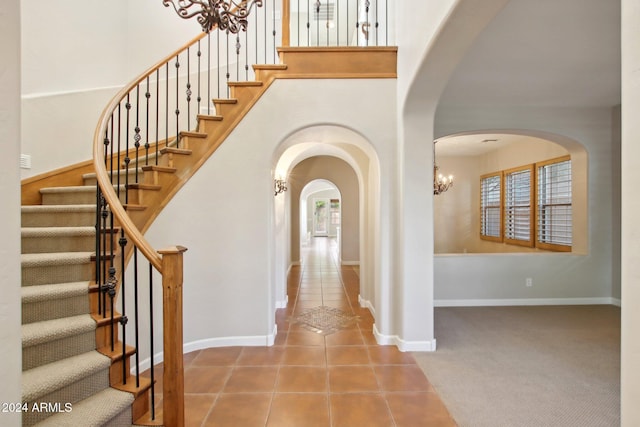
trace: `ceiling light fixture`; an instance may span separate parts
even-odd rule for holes
[[[163,5],[167,8],[170,4],[179,16],[184,19],[189,19],[195,17],[200,24],[204,32],[209,32],[215,27],[223,31],[227,30],[235,35],[240,31],[246,31],[248,23],[247,19],[253,6],[261,7],[264,0],[242,0],[238,2],[234,0],[163,0]]]
[[[449,188],[453,186],[453,175],[444,176],[438,173],[439,167],[437,166],[436,159],[435,145],[438,141],[433,141],[433,182],[434,180],[433,189],[433,194],[438,195],[447,191]]]

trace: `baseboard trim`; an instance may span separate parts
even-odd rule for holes
[[[612,301],[611,304],[618,307],[621,307],[621,299],[615,298],[611,298]]]
[[[210,338],[191,342],[183,345],[183,354],[189,353],[195,351],[210,348],[237,346],[273,346],[277,332],[277,325],[275,325],[271,334],[259,336],[242,336],[232,337]],[[141,373],[151,367],[151,358],[146,358],[141,360],[139,365]],[[163,352],[159,352],[154,355],[154,364],[158,364],[163,362]],[[135,374],[135,368],[132,368],[130,373]]]
[[[406,352],[410,351],[415,352],[431,352],[436,351],[436,339],[421,341],[408,341],[403,339],[396,335],[386,335],[379,332],[375,323],[373,326],[373,333],[377,343],[380,345],[394,345],[402,352]]]
[[[352,266],[358,266],[360,265],[359,261],[349,261],[341,260],[341,265]]]
[[[363,299],[361,295],[358,295],[358,301],[361,308],[367,308],[370,312],[375,319],[375,309],[371,302],[368,300]]]
[[[496,299],[476,299],[442,300],[434,300],[434,307],[462,307],[485,306],[522,306],[545,305],[616,305],[620,306],[620,300],[608,297],[595,297],[591,298],[550,298]]]
[[[278,309],[286,308],[288,303],[288,295],[285,295],[285,299],[280,301],[276,301],[275,307]]]

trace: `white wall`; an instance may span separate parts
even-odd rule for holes
[[[436,115],[436,136],[447,135],[459,132],[483,129],[523,129],[554,133],[580,142],[586,149],[588,156],[588,247],[584,255],[570,254],[543,254],[465,255],[436,257],[435,272],[435,297],[442,303],[465,303],[469,300],[481,301],[562,298],[567,302],[612,303],[611,282],[613,267],[610,256],[614,242],[612,236],[613,177],[610,166],[612,161],[612,114],[609,108],[482,108],[450,108],[439,109]],[[525,287],[526,277],[533,277],[533,287]]]
[[[22,129],[21,152],[32,156],[32,168],[21,170],[21,176],[25,178],[91,158],[93,136],[99,116],[107,103],[123,85],[201,32],[198,24],[194,20],[186,21],[177,17],[172,9],[163,7],[161,2],[150,0],[130,2],[119,0],[106,2],[91,0],[82,3],[82,7],[70,0],[51,2],[25,0],[21,2],[22,16]]]
[[[638,340],[638,329],[640,325],[640,266],[639,260],[640,248],[640,225],[637,220],[640,207],[640,199],[637,192],[640,187],[640,172],[637,161],[640,156],[640,123],[637,118],[640,111],[640,28],[637,24],[640,20],[640,4],[633,0],[622,0],[622,136],[622,218],[621,222],[622,236],[621,242],[622,254],[622,290],[621,339],[621,426],[628,427],[640,425],[640,382],[640,340]]]
[[[393,116],[395,104],[375,102],[379,99],[394,99],[396,81],[384,79],[367,80],[279,80],[272,85],[225,142],[167,206],[147,232],[147,238],[155,248],[178,244],[186,246],[184,292],[185,316],[184,337],[187,348],[192,349],[229,343],[263,345],[273,339],[275,298],[271,270],[273,243],[272,228],[273,224],[272,159],[279,144],[295,131],[321,122],[351,128],[371,142],[381,160],[382,200],[389,198],[393,179],[390,175],[395,137],[395,125],[388,119]],[[378,233],[388,237],[389,219],[383,216]],[[370,109],[354,109],[349,102],[335,101],[358,99]],[[274,110],[287,121],[274,120]],[[387,247],[391,241],[383,238],[381,243]],[[383,277],[383,287],[391,284]]]
[[[400,186],[396,197],[388,202],[397,207],[395,220],[398,238],[393,256],[397,270],[390,272],[396,284],[393,298],[386,298],[396,314],[388,328],[398,331],[398,335],[412,342],[420,342],[420,350],[435,350],[435,339],[433,329],[433,214],[432,192],[429,185],[432,181],[432,156],[431,149],[434,138],[433,119],[440,96],[451,74],[477,35],[509,0],[480,1],[476,0],[459,0],[448,2],[439,2],[437,6],[431,6],[432,2],[419,3],[398,2],[398,44],[399,48],[398,69],[399,88],[398,93],[398,159],[397,170]]]
[[[2,198],[3,208],[0,213],[0,221],[3,226],[3,237],[0,249],[0,286],[2,293],[0,300],[0,357],[1,362],[0,367],[0,403],[21,403],[21,320],[20,221],[19,208],[20,202],[18,161],[20,130],[20,100],[19,96],[20,78],[20,0],[6,0],[0,9],[0,55],[3,59],[0,63],[0,137],[3,149],[3,154],[0,159],[0,194]],[[21,414],[0,412],[0,424],[9,427],[21,425]]]

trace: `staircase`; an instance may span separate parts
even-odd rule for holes
[[[23,403],[28,410],[23,413],[23,426],[42,425],[61,426],[102,425],[118,426],[135,424],[154,425],[181,425],[179,412],[166,419],[168,391],[163,392],[165,411],[159,410],[155,421],[150,416],[151,381],[142,375],[139,388],[129,376],[123,385],[123,371],[130,375],[130,359],[136,351],[128,342],[124,352],[118,339],[121,314],[114,312],[116,342],[112,351],[110,313],[99,314],[98,289],[95,283],[96,233],[96,173],[77,172],[71,179],[67,170],[65,180],[71,184],[61,186],[59,177],[48,180],[56,185],[39,187],[39,196],[23,194],[23,200],[41,200],[41,204],[22,206]],[[395,48],[352,49],[338,48],[284,48],[279,50],[281,64],[254,65],[255,81],[229,82],[229,98],[212,100],[215,110],[214,115],[198,115],[196,129],[179,132],[178,136],[144,158],[138,157],[123,162],[119,154],[116,169],[108,172],[112,177],[117,174],[122,188],[118,195],[128,219],[141,232],[145,231],[173,196],[214,152],[275,80],[282,78],[395,78]],[[130,241],[125,248],[114,247],[113,264],[119,266],[122,259],[128,260],[132,252]],[[108,241],[118,242],[119,229],[117,218],[115,228],[100,229],[101,235],[116,236]],[[128,199],[124,197],[124,176],[128,176]],[[172,373],[165,371],[163,381],[165,388]],[[182,349],[181,333],[174,345]],[[182,310],[180,297],[176,308]],[[165,370],[168,356],[165,348]]]
[[[42,205],[22,206],[22,297],[23,425],[66,426],[92,425],[131,426],[133,394],[110,388],[110,369],[117,359],[96,351],[107,344],[97,341],[96,337],[106,335],[102,329],[108,327],[92,313],[90,300],[95,242],[95,186],[80,187],[42,188]]]

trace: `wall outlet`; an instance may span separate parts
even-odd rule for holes
[[[533,283],[533,279],[529,277],[525,280],[526,287],[532,287]]]

